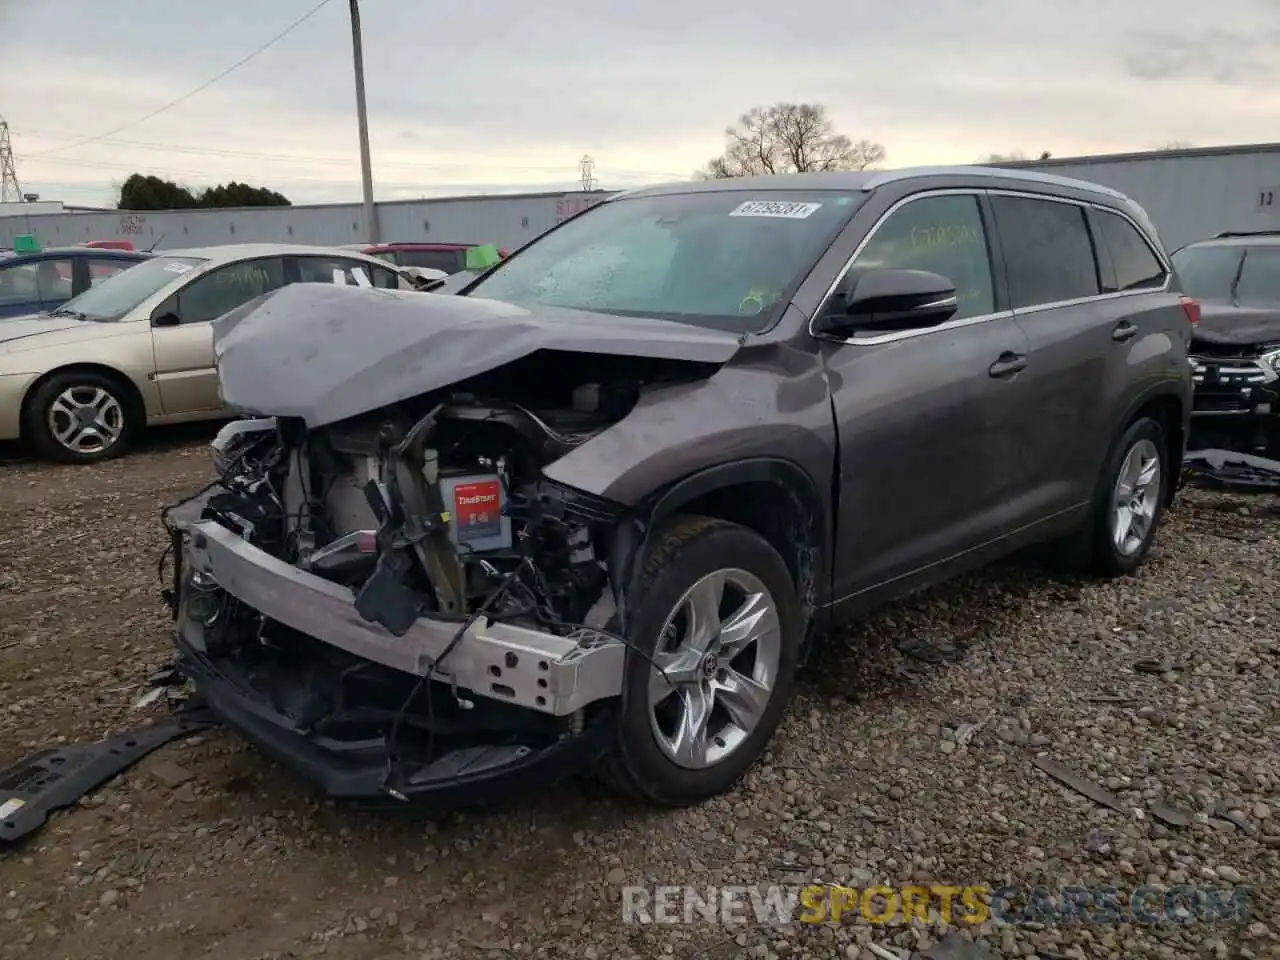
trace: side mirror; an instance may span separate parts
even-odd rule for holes
[[[849,272],[835,296],[829,301],[827,311],[815,324],[815,329],[823,333],[844,338],[864,333],[871,335],[936,326],[951,318],[959,308],[954,283],[941,275],[921,270],[877,269],[859,271],[855,269]]]
[[[178,310],[178,301],[175,296],[164,301],[153,310],[150,320],[153,327],[166,327],[180,325],[181,319]]]

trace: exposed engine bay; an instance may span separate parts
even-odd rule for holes
[[[306,433],[297,421],[255,420],[237,423],[239,447],[220,452],[232,473],[229,491],[210,500],[209,514],[280,559],[354,590],[360,615],[401,636],[421,612],[464,616],[493,601],[485,611],[499,618],[523,617],[540,624],[581,623],[601,598],[607,577],[596,551],[594,526],[614,519],[610,505],[550,490],[540,476],[541,466],[574,448],[624,413],[625,397],[595,383],[575,388],[572,408],[535,413],[519,404],[456,394],[424,410],[392,409]]]
[[[202,506],[199,520],[176,529],[175,604],[180,655],[196,685],[235,690],[236,709],[363,763],[348,785],[332,769],[316,773],[335,794],[368,795],[369,758],[376,754],[385,792],[401,798],[438,780],[519,763],[563,741],[580,737],[620,691],[625,641],[615,624],[621,573],[610,562],[626,512],[618,504],[550,482],[541,470],[623,418],[652,384],[706,373],[693,364],[614,357],[568,358],[559,368],[544,353],[533,365],[516,363],[451,389],[310,430],[300,418],[265,417],[235,421],[222,430],[212,448],[220,479]],[[584,359],[600,377],[586,379]],[[242,729],[256,718],[240,715]]]

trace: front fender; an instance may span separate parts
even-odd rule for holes
[[[836,439],[825,372],[815,356],[784,347],[761,346],[753,357],[737,359],[706,380],[658,388],[645,394],[627,417],[543,470],[548,479],[631,507],[682,480],[714,466],[761,457],[791,462],[812,479],[829,509]]]

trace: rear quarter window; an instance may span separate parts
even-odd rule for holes
[[[1096,221],[1111,258],[1115,274],[1115,292],[1149,289],[1157,289],[1163,286],[1167,277],[1166,269],[1149,244],[1133,224],[1118,214],[1108,211],[1098,211]]]

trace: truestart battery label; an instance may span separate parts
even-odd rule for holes
[[[456,535],[459,541],[466,542],[486,539],[502,535],[501,494],[500,481],[491,480],[461,483],[454,487],[453,510]]]

